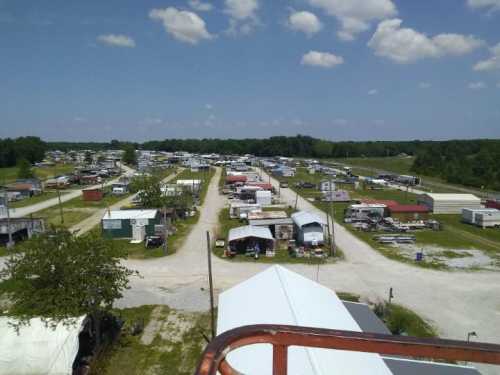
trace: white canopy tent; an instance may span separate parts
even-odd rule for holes
[[[48,326],[39,318],[30,319],[29,325],[22,325],[18,333],[9,323],[13,319],[6,317],[0,317],[0,375],[72,375],[72,366],[78,352],[79,346],[78,337],[83,328],[85,316],[75,318],[74,325],[60,323],[54,328]]]
[[[356,331],[361,332],[361,329],[344,305],[332,290],[279,266],[273,266],[219,295],[217,334],[245,325],[256,324],[282,324]],[[378,354],[313,348],[289,347],[288,371],[289,375],[330,375],[335,374],[364,375],[368,374],[381,375],[393,374]],[[256,344],[237,349],[229,353],[227,357],[228,363],[236,370],[247,375],[272,375],[272,346],[268,344]]]

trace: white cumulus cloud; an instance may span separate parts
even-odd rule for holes
[[[433,37],[429,37],[422,33],[410,28],[401,28],[402,19],[391,19],[380,22],[374,34],[367,45],[374,50],[376,55],[388,58],[398,63],[409,63],[426,58],[437,58],[449,55],[464,55],[484,45],[483,41],[471,35],[449,34],[439,34]]]
[[[472,82],[468,84],[468,88],[474,90],[478,90],[486,88],[487,86],[484,82],[480,81],[478,82]]]
[[[213,10],[213,8],[214,8],[212,4],[207,2],[203,2],[199,0],[190,0],[188,3],[191,8],[197,11],[202,12],[207,12]]]
[[[376,95],[378,94],[378,90],[376,89],[372,89],[368,91],[367,94],[370,95]]]
[[[305,65],[314,66],[325,68],[332,68],[336,66],[344,63],[343,57],[334,55],[334,54],[326,52],[313,51],[309,51],[309,52],[303,55],[301,60],[301,64]]]
[[[96,38],[100,43],[112,46],[121,47],[125,47],[132,48],[136,46],[135,41],[131,38],[125,35],[115,34],[106,34],[104,35],[100,35]]]
[[[431,87],[432,86],[431,83],[427,82],[420,82],[418,85],[419,88],[422,89],[427,89]]]
[[[320,8],[330,15],[335,17],[340,21],[341,27],[337,34],[340,39],[347,41],[354,40],[358,34],[369,29],[371,21],[384,19],[393,16],[397,14],[397,10],[392,0],[309,0],[310,5]]]
[[[288,24],[291,29],[302,32],[310,36],[318,32],[322,29],[322,24],[316,15],[310,12],[306,11],[299,11],[291,13],[288,20]]]
[[[225,0],[225,6],[224,13],[229,14],[229,27],[227,31],[230,34],[249,34],[259,22],[257,15],[257,12],[259,8],[259,0]]]
[[[473,69],[477,71],[485,71],[496,70],[500,69],[500,43],[497,44],[497,45],[491,48],[490,49],[491,53],[491,57],[485,60],[480,61],[474,65]]]
[[[468,6],[475,9],[482,8],[487,8],[491,10],[500,10],[500,0],[467,0],[467,2]]]
[[[154,9],[150,11],[149,15],[151,19],[161,21],[166,31],[176,39],[180,41],[192,44],[197,44],[199,41],[212,39],[214,37],[207,30],[204,20],[195,13],[188,11],[179,10],[173,7],[169,7],[164,9]]]

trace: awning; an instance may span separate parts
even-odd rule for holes
[[[252,237],[256,238],[260,238],[270,240],[274,240],[270,230],[266,227],[254,226],[249,225],[245,226],[234,228],[229,231],[228,242],[241,239]]]

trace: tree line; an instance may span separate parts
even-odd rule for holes
[[[23,137],[15,139],[0,139],[0,167],[13,166],[18,164],[21,158],[25,158],[31,163],[42,160],[46,150],[97,150],[120,149],[127,150],[132,162],[133,149],[142,149],[173,152],[182,151],[197,153],[242,154],[250,154],[258,156],[273,156],[323,158],[369,157],[395,156],[403,154],[416,156],[412,171],[417,174],[440,177],[449,182],[478,187],[500,189],[500,140],[485,139],[475,140],[425,141],[416,140],[406,141],[394,141],[336,142],[318,139],[303,135],[297,135],[292,137],[278,136],[261,139],[256,138],[240,139],[170,139],[149,141],[142,143],[127,142],[116,140],[108,142],[44,142],[38,137]]]
[[[49,145],[37,137],[30,137],[21,137],[14,139],[8,138],[4,139],[0,139],[0,167],[10,167],[18,165],[22,160],[26,160],[30,163],[34,163],[42,160]]]
[[[451,183],[487,189],[500,190],[500,140],[488,140],[460,141],[451,141],[433,142],[424,145],[418,152],[412,167],[412,171],[422,175],[439,177]]]

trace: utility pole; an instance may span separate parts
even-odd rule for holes
[[[214,301],[213,282],[212,275],[211,252],[210,239],[210,235],[209,231],[206,232],[207,244],[207,251],[208,269],[209,283],[210,303],[211,323],[211,327],[212,339],[216,336],[215,330],[215,318]]]
[[[330,178],[329,184],[330,190],[330,204],[331,216],[330,214],[331,220],[331,238],[330,240],[331,252],[330,256],[334,257],[336,252],[335,245],[334,224],[335,213],[334,206],[333,186],[333,182]]]
[[[4,201],[7,213],[7,223],[8,239],[7,248],[11,248],[14,244],[12,238],[12,231],[10,218],[10,214],[8,198],[7,190],[4,190]]]
[[[168,228],[166,210],[167,208],[165,204],[164,206],[163,214],[164,230],[164,245],[163,243],[164,254],[167,255],[168,253]]]
[[[58,197],[58,202],[60,214],[61,222],[61,224],[64,224],[64,220],[62,204],[61,199],[60,190],[58,184],[56,188],[56,189]]]

